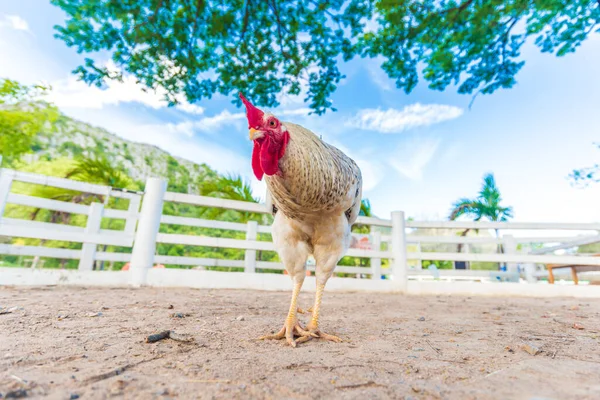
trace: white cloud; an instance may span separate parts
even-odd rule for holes
[[[192,114],[200,115],[204,113],[204,108],[200,106],[193,104],[191,104],[186,101],[182,101],[180,100],[179,104],[177,104],[176,108],[187,113]]]
[[[148,90],[144,91],[142,86],[138,84],[133,76],[125,76],[122,81],[110,80],[106,82],[106,88],[101,89],[94,86],[90,86],[73,76],[71,76],[66,79],[55,81],[49,83],[52,89],[48,96],[48,100],[54,103],[60,108],[75,108],[100,109],[108,105],[117,106],[123,103],[139,103],[154,109],[166,108],[167,104],[163,94],[158,91]],[[202,107],[188,103],[182,100],[176,107],[178,109],[187,113],[199,115],[205,111]]]
[[[212,116],[205,116],[199,119],[192,121],[186,121],[175,124],[169,124],[169,131],[177,133],[182,133],[188,136],[193,136],[194,132],[199,131],[207,133],[212,133],[220,130],[226,127],[234,127],[237,129],[243,129],[246,116],[244,112],[239,112],[233,113],[227,110],[224,110],[219,113]],[[286,116],[290,115],[295,116],[306,116],[311,111],[307,108],[301,108],[297,109],[291,109],[278,111],[274,111],[274,114],[278,116]]]
[[[213,116],[192,120],[188,120],[177,123],[169,123],[165,125],[170,133],[183,134],[191,138],[196,132],[213,133],[225,127],[230,126],[240,129],[242,128],[242,122],[245,117],[245,113],[232,113],[227,110],[223,110],[222,112]]]
[[[207,132],[211,132],[224,126],[231,125],[235,125],[240,123],[245,117],[245,113],[232,113],[227,110],[223,110],[222,112],[211,117],[206,117],[199,120],[194,124],[198,129]]]
[[[426,126],[445,121],[457,118],[462,115],[463,109],[448,105],[429,104],[423,105],[419,103],[406,106],[401,110],[391,108],[385,111],[378,109],[364,109],[359,111],[356,117],[350,119],[346,124],[347,126],[360,129],[377,131],[383,133],[399,133],[412,128],[420,126]]]
[[[440,144],[440,140],[430,139],[415,141],[404,142],[396,151],[389,161],[390,165],[402,175],[411,180],[419,181],[422,179],[424,170],[433,159],[437,151]]]
[[[16,30],[30,32],[29,26],[26,20],[21,17],[17,15],[5,15],[0,21],[0,27],[7,27]]]

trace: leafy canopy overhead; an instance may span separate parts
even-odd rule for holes
[[[56,26],[56,36],[83,53],[110,53],[117,70],[88,58],[74,72],[87,83],[101,86],[106,80],[122,78],[124,72],[134,75],[145,87],[162,90],[171,105],[184,98],[193,103],[219,93],[225,95],[242,91],[260,106],[274,107],[279,104],[280,94],[303,95],[310,108],[320,115],[332,108],[331,96],[343,77],[337,63],[357,57],[381,57],[382,68],[398,87],[408,93],[414,89],[421,76],[432,89],[443,90],[454,84],[462,94],[491,93],[500,88],[510,88],[516,83],[515,76],[524,64],[519,50],[530,35],[541,51],[561,56],[574,51],[595,28],[600,19],[600,6],[596,0],[308,0],[301,2],[286,0],[51,0],[69,15],[63,26]]]

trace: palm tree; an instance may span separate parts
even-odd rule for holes
[[[461,198],[453,204],[449,217],[450,220],[455,220],[463,216],[473,218],[474,221],[479,221],[483,219],[490,221],[506,221],[514,216],[512,207],[505,207],[500,205],[501,199],[501,195],[492,173],[486,173],[483,178],[483,183],[477,197],[472,199],[466,198]],[[471,229],[467,229],[460,234],[464,237]],[[460,253],[463,245],[459,243],[457,251]],[[499,237],[498,229],[495,229],[496,238]],[[502,253],[502,247],[500,244],[497,249]]]
[[[239,175],[227,175],[223,176],[219,176],[215,179],[207,180],[203,181],[199,186],[200,195],[225,199],[248,202],[258,203],[261,201],[253,195],[251,185]],[[203,218],[214,219],[221,219],[235,213],[235,220],[244,223],[253,220],[265,224],[269,223],[269,217],[265,215],[258,215],[254,213],[246,212],[241,212],[224,209],[207,209],[203,214]]]
[[[372,217],[372,210],[371,205],[369,199],[366,199],[366,198],[361,200],[361,205],[359,215],[362,216],[368,217]]]
[[[119,168],[113,165],[107,158],[103,157],[94,158],[90,157],[82,157],[76,161],[75,167],[67,173],[66,178],[74,178],[81,181],[109,186],[113,188],[118,188],[123,189],[132,186],[132,180]]]

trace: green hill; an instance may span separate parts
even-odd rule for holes
[[[203,182],[217,178],[217,173],[205,164],[199,164],[174,156],[152,145],[132,142],[112,134],[104,129],[93,126],[66,116],[62,115],[58,125],[58,132],[39,132],[32,147],[32,152],[23,156],[20,163],[15,164],[16,169],[25,169],[26,164],[30,166],[27,170],[31,172],[48,173],[44,171],[35,171],[35,164],[41,161],[50,161],[62,158],[74,159],[81,156],[96,157],[103,157],[127,173],[141,188],[146,178],[150,176],[157,176],[167,178],[169,182],[169,190],[181,192],[197,193],[199,185]]]

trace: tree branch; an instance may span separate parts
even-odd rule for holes
[[[279,14],[276,8],[276,5],[275,0],[272,1],[274,2],[268,1],[267,2],[267,3],[274,13],[275,16],[277,21],[277,30],[279,45],[281,50],[281,54],[285,57],[283,58],[289,59],[289,53],[287,53],[284,49],[284,42],[282,33],[282,29],[283,25],[280,19]],[[286,30],[287,34],[288,33],[290,32]]]
[[[245,34],[247,30],[249,17],[249,5],[251,1],[252,0],[246,0],[245,4],[245,8],[243,20],[242,29],[240,37],[240,41],[243,41],[245,37]]]
[[[152,24],[155,21],[159,11],[163,4],[163,0],[159,0],[152,15],[151,15],[141,24],[136,27],[136,37],[137,39],[137,34],[140,28],[143,27],[148,24]]]
[[[321,9],[319,4],[314,1],[308,1],[316,7],[316,9],[322,11],[332,19],[332,21],[336,22],[338,26],[338,29],[343,29],[343,27],[341,23],[338,18],[340,16],[335,15],[325,8],[326,9]]]
[[[192,58],[191,57],[193,48],[194,40],[197,29],[199,16],[200,14],[200,6],[203,1],[204,0],[197,0],[196,5],[196,12],[195,14],[193,26],[191,32],[191,36],[187,47],[188,51],[188,57]]]

